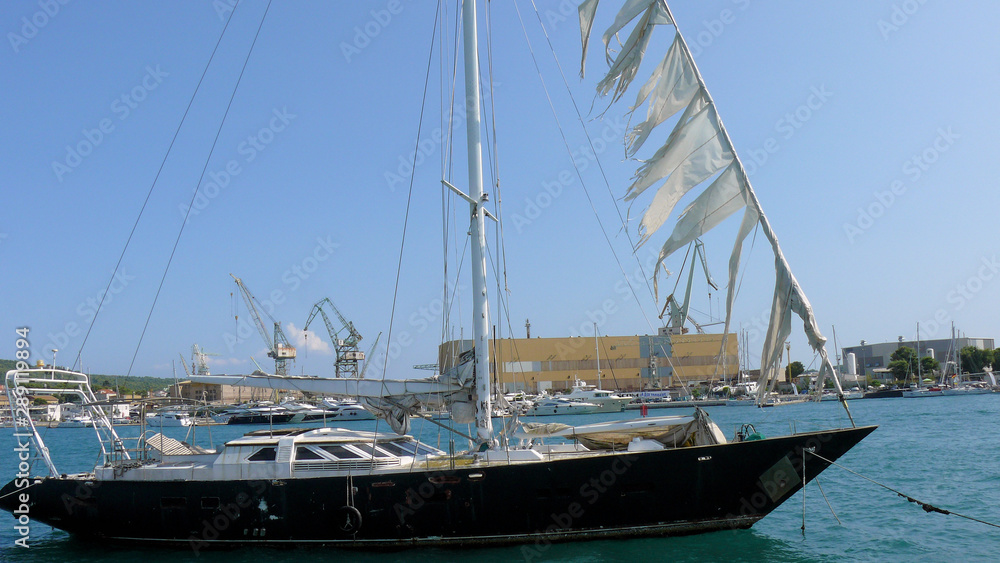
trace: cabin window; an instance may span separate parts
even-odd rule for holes
[[[331,454],[338,459],[344,460],[347,459],[361,459],[363,456],[344,447],[339,445],[332,445],[330,446],[321,446],[321,448]]]
[[[385,452],[380,449],[373,448],[371,444],[363,443],[365,444],[360,443],[358,444],[354,444],[354,448],[355,447],[374,457],[379,458],[383,458],[392,457],[391,455]]]
[[[379,444],[379,446],[389,452],[398,456],[412,456],[413,454],[412,449],[408,450],[402,447],[399,443],[395,442],[386,442]]]
[[[296,451],[296,460],[320,460],[324,459],[321,455],[305,447],[298,447]]]
[[[264,448],[259,450],[248,458],[248,461],[254,462],[261,461],[274,461],[276,458],[276,448],[272,447]]]
[[[414,441],[408,441],[406,442],[397,442],[391,443],[405,452],[401,455],[432,455],[438,453],[434,449]],[[388,447],[388,444],[379,444],[390,451],[396,452],[394,450]]]

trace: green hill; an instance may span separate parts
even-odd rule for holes
[[[173,379],[138,376],[121,376],[98,374],[90,374],[91,386],[94,390],[101,389],[117,389],[119,393],[129,394],[134,393],[146,393],[164,389],[173,384]],[[16,368],[16,362],[12,360],[0,359],[0,376],[11,370]]]

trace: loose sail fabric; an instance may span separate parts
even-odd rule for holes
[[[700,92],[700,85],[695,74],[693,65],[689,63],[684,46],[678,34],[667,54],[644,86],[640,90],[632,111],[642,105],[650,96],[646,119],[630,131],[626,139],[627,155],[631,158],[645,141],[654,128],[662,123],[681,109],[689,106],[696,93]]]
[[[614,24],[604,33],[605,54],[612,67],[598,85],[598,89],[603,96],[614,90],[613,101],[619,99],[624,93],[635,76],[643,57],[654,27],[673,23],[665,9],[665,5],[659,0],[629,0],[619,13]],[[634,19],[639,13],[643,14],[613,61],[611,59],[610,41],[613,36],[630,21]]]
[[[624,199],[633,201],[661,180],[639,224],[640,246],[665,224],[684,195],[715,176],[714,180],[681,213],[670,236],[661,249],[653,275],[654,289],[657,285],[657,273],[667,257],[711,229],[742,208],[747,207],[730,259],[725,328],[728,334],[743,243],[750,232],[759,226],[770,243],[775,257],[776,281],[770,321],[761,356],[761,395],[777,380],[782,347],[790,332],[792,312],[801,317],[810,345],[822,358],[818,384],[834,371],[825,349],[826,340],[820,332],[809,303],[790,270],[723,125],[679,29],[665,56],[639,91],[630,113],[646,104],[646,118],[628,132],[625,140],[627,157],[632,158],[663,123],[684,109],[665,142],[650,158],[642,160]],[[628,0],[603,35],[606,58],[611,68],[597,86],[598,94],[605,96],[613,92],[612,104],[624,94],[638,71],[655,26],[674,23],[665,0]],[[579,8],[583,46],[582,75],[586,60],[587,46],[596,15],[598,0],[585,0]],[[638,21],[616,57],[611,56],[611,39],[638,17]]]
[[[652,160],[643,165],[642,176],[633,185],[636,189],[625,198],[633,198],[648,184],[666,176],[666,180],[656,192],[642,219],[639,229],[641,237],[639,244],[643,244],[649,237],[665,223],[679,200],[690,190],[730,164],[734,158],[731,150],[721,137],[717,117],[711,104],[690,122],[672,144],[663,147]]]

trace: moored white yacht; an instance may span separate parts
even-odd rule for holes
[[[629,397],[618,395],[612,391],[599,389],[594,385],[590,385],[578,379],[576,379],[570,393],[562,396],[567,399],[574,401],[597,404],[601,407],[597,412],[617,412],[624,411],[627,404],[633,400]]]
[[[157,412],[147,413],[145,417],[146,425],[151,428],[164,427],[184,427],[191,426],[193,422],[192,418],[187,412],[168,410]]]
[[[595,403],[571,399],[564,396],[542,396],[535,401],[532,405],[525,410],[524,414],[528,416],[575,415],[578,414],[591,414],[601,412],[607,412],[602,405]]]

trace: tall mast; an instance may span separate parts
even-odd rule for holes
[[[489,310],[487,296],[485,250],[485,210],[483,206],[488,200],[483,187],[481,140],[481,123],[477,27],[475,0],[465,0],[463,7],[465,98],[467,113],[467,130],[469,189],[471,216],[471,232],[473,291],[473,327],[475,358],[476,390],[478,401],[476,406],[477,432],[480,447],[484,444],[492,445],[493,440],[488,338],[489,334]]]

